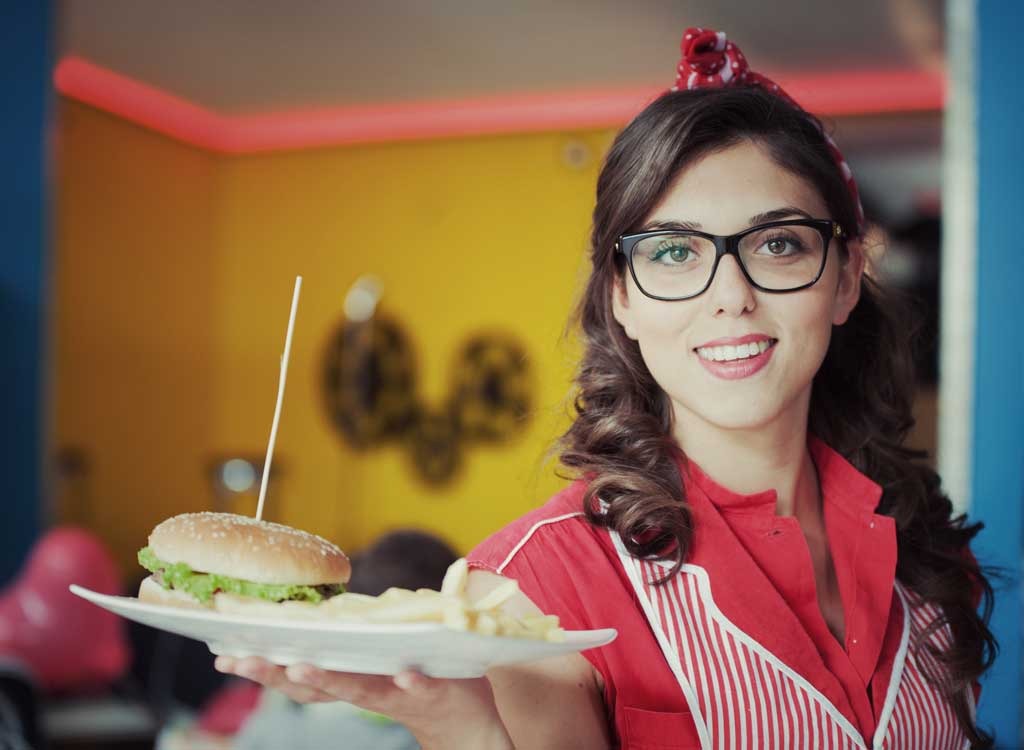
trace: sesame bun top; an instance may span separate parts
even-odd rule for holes
[[[148,544],[158,558],[168,563],[185,563],[195,571],[218,574],[250,581],[269,584],[322,585],[348,582],[351,572],[350,561],[337,546],[318,536],[280,524],[257,520],[251,517],[226,513],[201,512],[183,514],[167,519],[155,527],[149,537]]]

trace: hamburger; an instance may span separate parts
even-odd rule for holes
[[[183,514],[167,519],[154,528],[145,547],[138,552],[139,563],[151,573],[140,585],[139,600],[165,605],[222,609],[221,600],[230,599],[235,603],[273,603],[298,602],[316,605],[343,592],[351,574],[351,565],[345,554],[335,545],[318,536],[284,525],[229,513],[200,512]]]

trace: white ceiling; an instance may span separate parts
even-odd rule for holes
[[[616,86],[671,85],[683,29],[690,24],[725,30],[757,68],[768,73],[879,69],[922,69],[942,66],[943,0],[731,0],[372,0],[291,0],[62,0],[59,5],[58,55],[77,55],[215,110],[228,113],[399,100],[473,97],[517,91],[533,92]]]

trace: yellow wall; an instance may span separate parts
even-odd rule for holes
[[[72,102],[62,105],[57,216],[54,445],[79,445],[91,459],[89,521],[114,547],[127,573],[134,573],[133,554],[155,522],[175,513],[212,507],[213,497],[205,473],[213,456],[263,453],[269,430],[294,276],[304,277],[275,461],[282,467],[264,517],[316,531],[355,551],[389,528],[410,524],[438,531],[463,551],[494,529],[538,504],[562,484],[541,457],[566,423],[564,405],[575,352],[559,339],[585,267],[584,252],[598,163],[612,136],[610,132],[536,134],[361,146],[238,157],[218,157],[184,146]],[[353,280],[369,272],[383,280],[382,310],[402,323],[416,350],[419,397],[438,407],[448,391],[456,351],[469,335],[486,330],[506,330],[523,341],[534,373],[534,412],[524,431],[508,445],[468,447],[459,475],[448,485],[433,489],[418,481],[405,451],[393,445],[358,453],[347,446],[327,420],[320,387],[324,348],[343,318],[342,303]],[[591,155],[583,166],[570,166],[563,154],[582,143]]]
[[[213,323],[220,315],[218,266],[210,263],[217,220],[216,159],[85,107],[63,103],[57,145],[56,246],[54,278],[53,359],[54,447],[80,449],[90,464],[84,505],[58,507],[58,516],[93,526],[111,544],[128,572],[132,553],[156,520],[201,502],[205,489],[201,469],[216,417],[212,370],[217,343]]]

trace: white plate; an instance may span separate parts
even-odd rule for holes
[[[566,631],[563,643],[523,638],[489,636],[452,629],[436,623],[361,624],[259,619],[228,614],[150,604],[134,598],[101,594],[72,584],[71,592],[125,618],[156,628],[206,642],[213,654],[239,657],[259,656],[277,664],[309,663],[326,669],[372,674],[395,674],[407,668],[415,668],[430,676],[453,678],[479,677],[492,666],[523,662],[576,652],[605,645],[618,636],[615,629]]]

